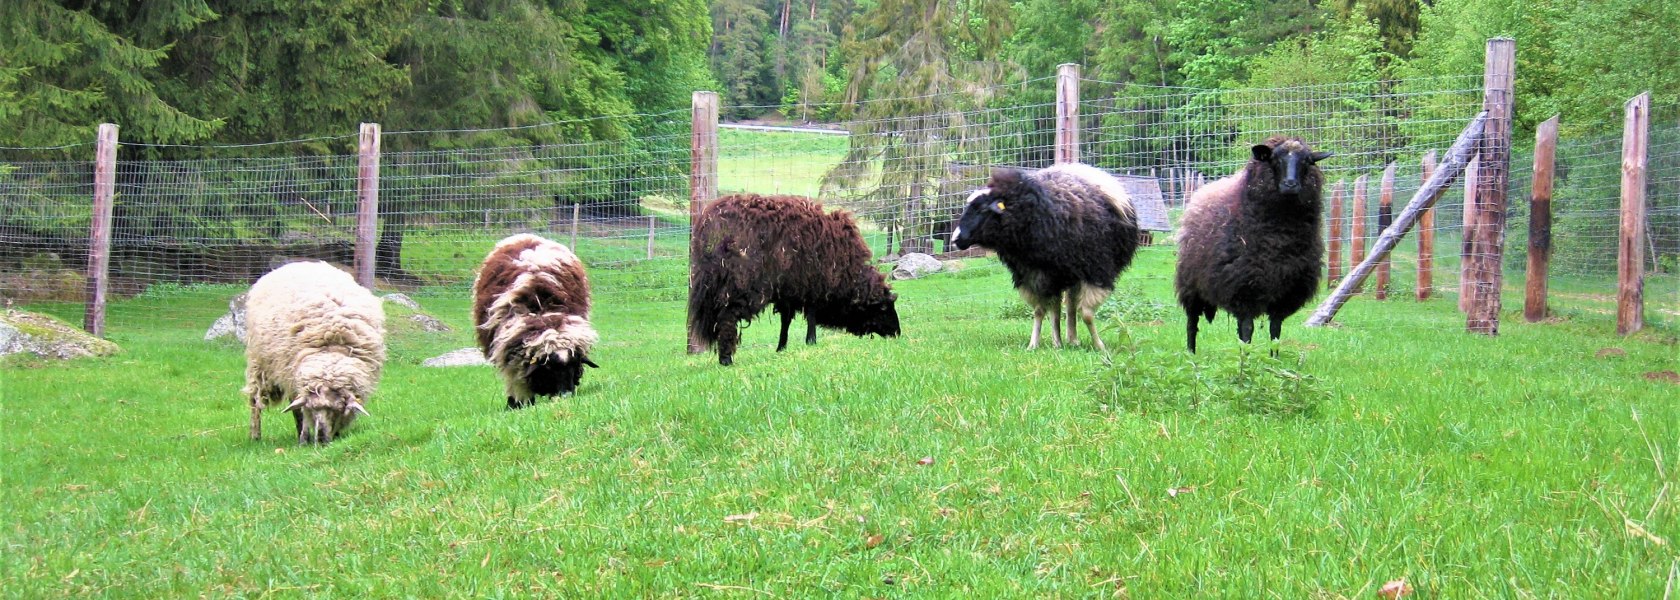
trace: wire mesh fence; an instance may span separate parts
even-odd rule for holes
[[[598,121],[561,122],[512,129],[384,133],[380,164],[376,273],[380,288],[461,300],[479,262],[495,240],[515,232],[537,232],[573,246],[590,267],[597,297],[677,302],[685,298],[691,134],[687,110],[636,116],[642,125],[632,137],[597,136]],[[1481,78],[1476,75],[1267,89],[1188,89],[1083,80],[1078,98],[1080,159],[1125,177],[1135,194],[1163,204],[1174,218],[1195,189],[1242,167],[1253,145],[1275,134],[1294,135],[1337,155],[1323,163],[1327,203],[1340,185],[1341,223],[1325,208],[1325,236],[1339,230],[1343,273],[1350,262],[1354,215],[1360,215],[1367,244],[1377,236],[1383,170],[1393,164],[1392,211],[1398,212],[1423,183],[1423,155],[1444,150],[1481,106]],[[351,265],[355,241],[358,160],[352,136],[251,146],[170,147],[125,143],[119,155],[111,266],[114,315],[203,326],[217,315],[178,307],[170,298],[186,293],[231,296],[286,259],[311,258]],[[1039,78],[984,90],[870,101],[848,107],[821,107],[845,120],[812,128],[724,128],[717,137],[718,191],[808,195],[855,213],[877,258],[912,252],[947,253],[946,239],[966,197],[998,167],[1042,168],[1054,162],[1057,133],[1056,78]],[[93,146],[0,150],[0,292],[9,301],[77,315],[86,292]],[[1565,139],[1558,149],[1553,272],[1555,304],[1594,312],[1613,311],[1620,178],[1620,138]],[[1680,298],[1680,109],[1659,105],[1652,119],[1648,312],[1656,323],[1675,323]],[[1457,298],[1466,187],[1462,180],[1441,197],[1435,210],[1432,295],[1449,304]],[[1505,261],[1506,287],[1521,289],[1531,142],[1514,142]],[[1395,302],[1415,295],[1419,257],[1415,231],[1393,254],[1390,288]],[[1162,308],[1170,304],[1168,275],[1158,270],[1122,275],[1122,289],[1149,288]],[[1143,259],[1171,262],[1170,222],[1141,251]],[[1002,271],[996,260],[948,256],[969,273]],[[961,293],[1015,303],[1007,286],[976,286]],[[775,107],[726,107],[726,113],[760,113]],[[1439,329],[1462,329],[1462,320],[1442,319]],[[1362,176],[1364,195],[1352,193]]]

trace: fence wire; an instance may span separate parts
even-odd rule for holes
[[[380,160],[377,274],[381,290],[460,300],[490,245],[513,232],[536,232],[573,246],[590,266],[597,297],[678,302],[686,297],[690,144],[689,111],[636,116],[638,136],[613,135],[614,122],[599,119],[484,130],[385,132]],[[1172,217],[1141,251],[1141,260],[1171,262],[1171,227],[1194,190],[1243,166],[1251,146],[1275,134],[1294,135],[1337,155],[1321,164],[1326,178],[1325,236],[1340,247],[1340,273],[1351,268],[1355,205],[1359,205],[1366,249],[1376,240],[1383,170],[1393,164],[1392,210],[1396,215],[1422,184],[1424,154],[1443,153],[1482,104],[1479,75],[1270,89],[1188,89],[1084,80],[1079,100],[1079,159],[1123,176],[1141,200],[1159,203]],[[268,270],[292,258],[313,258],[351,265],[357,205],[355,135],[248,146],[153,146],[125,143],[119,155],[111,266],[115,327],[161,322],[204,327],[217,316],[170,301],[186,293],[231,298]],[[856,214],[878,258],[922,251],[940,255],[961,271],[1001,272],[995,259],[948,255],[947,238],[964,199],[997,167],[1041,168],[1054,163],[1057,81],[1041,78],[985,90],[870,101],[854,107],[804,107],[843,120],[806,130],[725,126],[718,134],[718,191],[807,195]],[[0,297],[63,314],[78,314],[86,292],[93,146],[0,151]],[[1553,304],[1566,311],[1613,313],[1620,186],[1620,136],[1560,142],[1554,208]],[[1647,316],[1660,324],[1680,321],[1680,109],[1669,104],[1652,110]],[[1466,186],[1462,177],[1435,206],[1432,296],[1450,304],[1458,296]],[[1504,265],[1508,292],[1523,282],[1532,142],[1514,139]],[[1419,251],[1414,230],[1391,257],[1391,302],[1416,296]],[[1120,287],[1151,298],[1160,317],[1172,316],[1169,275],[1156,271],[1123,274]],[[1004,304],[1019,302],[1006,286],[973,286],[955,294]],[[724,107],[723,113],[763,113],[776,107]],[[1386,324],[1378,311],[1363,311],[1360,324]],[[1462,329],[1463,321],[1448,318],[1431,328]],[[1341,202],[1340,222],[1332,224],[1331,201]]]

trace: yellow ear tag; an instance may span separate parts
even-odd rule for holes
[[[1000,201],[995,204],[995,208],[1000,211],[1006,210],[1005,209],[1005,204]]]

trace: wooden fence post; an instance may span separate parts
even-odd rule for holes
[[[1646,209],[1647,200],[1646,195],[1650,92],[1645,92],[1626,102],[1622,154],[1621,205],[1618,255],[1617,334],[1627,335],[1643,329],[1643,287]]]
[[[691,231],[704,207],[717,196],[717,130],[719,110],[718,94],[708,91],[695,91],[691,99],[691,148],[690,201],[689,210]],[[694,314],[688,314],[688,336],[686,351],[690,354],[697,354],[705,350],[694,330]],[[692,291],[693,269],[694,263],[690,260],[690,288]]]
[[[359,160],[357,185],[358,189],[358,209],[354,255],[354,267],[357,283],[370,290],[374,288],[377,239],[380,145],[381,126],[376,123],[361,123],[358,148]]]
[[[1380,197],[1378,213],[1378,232],[1386,231],[1392,221],[1392,205],[1397,163],[1391,162],[1384,170],[1381,182]],[[1377,264],[1377,280],[1375,298],[1379,300],[1386,300],[1389,292],[1390,282],[1391,260],[1385,255]]]
[[[1470,298],[1471,277],[1469,273],[1470,263],[1469,257],[1471,248],[1470,235],[1476,214],[1474,207],[1480,187],[1479,164],[1479,157],[1473,156],[1464,171],[1464,195],[1462,217],[1458,307],[1461,312],[1468,313]]]
[[[1473,277],[1470,306],[1466,319],[1467,330],[1473,333],[1498,335],[1503,285],[1503,253],[1510,161],[1515,60],[1515,41],[1509,38],[1494,38],[1487,41],[1484,80],[1484,110],[1490,115],[1479,148],[1481,184],[1476,203],[1477,214],[1471,234],[1470,273]]]
[[[97,130],[91,231],[88,262],[86,303],[83,327],[90,335],[103,338],[107,296],[109,287],[108,272],[112,231],[112,218],[114,206],[114,176],[118,138],[118,125],[106,123],[99,125]]]
[[[1368,175],[1362,173],[1355,181],[1351,198],[1350,249],[1350,264],[1358,264],[1363,262],[1366,256],[1365,247],[1366,223],[1365,205]],[[1359,291],[1360,287],[1355,286],[1355,291]]]
[[[1333,289],[1342,275],[1342,247],[1344,212],[1342,198],[1345,186],[1345,179],[1339,179],[1332,189],[1331,200],[1331,213],[1329,230],[1328,267],[1327,289]]]
[[[692,128],[691,139],[690,205],[691,224],[708,203],[717,197],[717,131],[719,108],[718,94],[708,91],[695,91],[692,96],[691,124]]]
[[[657,218],[654,216],[648,216],[648,223],[647,248],[647,258],[650,259],[654,258],[656,227]]]
[[[1527,322],[1539,322],[1546,318],[1548,311],[1547,301],[1549,262],[1551,251],[1551,201],[1553,190],[1553,178],[1559,117],[1555,115],[1537,127],[1533,164],[1533,174],[1526,275],[1524,316]]]
[[[1432,293],[1433,259],[1435,230],[1435,208],[1431,206],[1421,212],[1419,218],[1417,287],[1416,298],[1420,301],[1427,300]],[[1431,150],[1422,157],[1421,170],[1421,181],[1426,182],[1432,177],[1436,167],[1436,152]]]
[[[1057,75],[1056,128],[1054,159],[1057,164],[1079,162],[1079,131],[1080,65],[1071,63],[1059,65]]]
[[[581,203],[575,201],[572,205],[572,211],[570,229],[570,236],[571,242],[570,246],[576,253],[580,216]]]

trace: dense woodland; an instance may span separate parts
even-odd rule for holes
[[[1519,39],[1519,129],[1560,112],[1567,127],[1599,130],[1614,122],[1622,99],[1649,88],[1660,105],[1680,95],[1680,54],[1667,45],[1680,26],[1680,3],[1645,0],[679,0],[256,0],[13,0],[0,7],[0,146],[49,146],[86,141],[98,121],[119,122],[127,139],[176,144],[256,142],[343,134],[360,121],[379,121],[392,130],[486,128],[602,116],[645,114],[685,107],[691,89],[717,88],[735,118],[777,110],[799,120],[831,120],[845,103],[867,98],[943,92],[1049,75],[1060,62],[1081,63],[1091,79],[1209,88],[1365,80],[1479,72],[1483,39],[1506,34]],[[636,119],[604,119],[560,133],[564,136],[608,139],[635,134]]]
[[[941,196],[952,157],[1006,125],[1042,137],[1050,134],[1042,115],[992,116],[1012,123],[976,123],[961,116],[980,107],[1041,104],[1054,98],[1051,87],[1005,85],[1050,76],[1059,63],[1079,63],[1088,79],[1111,83],[1117,100],[1155,90],[1207,90],[1207,106],[1220,103],[1219,91],[1360,83],[1375,93],[1434,76],[1481,74],[1485,39],[1503,35],[1518,39],[1517,136],[1526,138],[1547,116],[1561,114],[1566,139],[1616,138],[1624,99],[1649,89],[1663,119],[1680,100],[1680,54],[1667,44],[1680,26],[1680,3],[1645,0],[593,0],[11,0],[0,3],[0,147],[49,147],[88,143],[98,122],[119,123],[124,141],[165,145],[125,149],[125,158],[192,158],[205,152],[190,146],[308,140],[303,143],[216,150],[216,155],[327,155],[353,152],[357,122],[381,122],[387,131],[440,131],[430,135],[387,136],[386,149],[546,147],[596,141],[615,143],[614,167],[633,165],[612,185],[579,189],[574,182],[527,176],[526,202],[630,203],[688,168],[684,160],[644,160],[685,130],[690,91],[711,88],[723,95],[725,119],[779,117],[798,122],[856,121],[846,160],[823,183],[863,209],[882,208]],[[119,232],[167,234],[188,227],[204,238],[243,238],[253,234],[239,219],[198,222],[197,215],[220,214],[214,195],[118,208]],[[1204,162],[1270,122],[1236,131],[1209,131],[1166,114],[1104,126],[1135,127],[1159,155]],[[404,216],[418,199],[393,186],[385,196],[381,264],[399,273]],[[1406,107],[1350,105],[1325,118],[1375,127],[1385,139],[1406,136]],[[548,172],[590,168],[603,157],[532,154],[521,158]],[[1034,165],[1048,144],[1036,139],[1002,160]],[[155,173],[119,171],[119,184],[141,185]],[[484,208],[469,200],[453,201],[464,214]],[[1339,150],[1356,149],[1361,139],[1342,139]],[[900,167],[876,177],[881,163]]]

